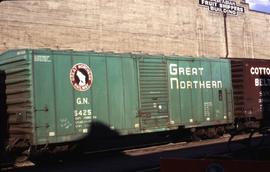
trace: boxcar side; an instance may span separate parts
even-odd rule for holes
[[[18,142],[24,146],[35,145],[63,144],[77,141],[92,136],[97,139],[105,139],[114,136],[122,136],[160,131],[168,131],[177,129],[181,127],[189,128],[219,126],[231,124],[233,121],[231,72],[230,74],[230,60],[222,59],[192,58],[182,57],[171,57],[152,55],[143,55],[89,52],[59,51],[42,49],[38,50],[12,50],[0,55],[0,70],[4,71],[6,79],[6,100],[8,123],[9,145],[18,146]]]
[[[236,122],[240,122],[243,123],[247,121],[269,121],[270,103],[270,90],[269,92],[270,84],[270,60],[238,59],[231,59],[232,71],[232,77],[234,93],[234,107]]]

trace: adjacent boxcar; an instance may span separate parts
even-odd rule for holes
[[[269,121],[270,105],[270,60],[248,59],[231,59],[232,73],[232,80],[234,92],[234,111],[236,119],[236,122],[244,122],[248,120],[253,121],[261,121],[262,119],[266,122]]]
[[[232,103],[232,86],[229,60],[223,59],[191,58],[125,54],[85,52],[42,50],[14,50],[3,53],[0,57],[0,70],[4,71],[6,90],[7,121],[8,125],[7,131],[9,139],[8,144],[12,146],[43,145],[70,142],[86,137],[93,132],[93,123],[100,123],[120,135],[125,135],[176,129],[181,126],[187,128],[221,125],[225,125],[233,122]]]

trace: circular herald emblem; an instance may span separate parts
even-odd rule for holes
[[[93,82],[93,76],[92,71],[88,66],[88,65],[82,63],[78,63],[73,66],[70,71],[70,79],[71,83],[76,90],[80,91],[84,91],[88,90],[91,86]]]

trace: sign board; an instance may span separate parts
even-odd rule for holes
[[[208,7],[209,10],[215,12],[227,14],[232,15],[238,15],[240,13],[244,13],[244,7],[238,6],[235,1],[229,0],[199,0],[199,4],[203,6]]]

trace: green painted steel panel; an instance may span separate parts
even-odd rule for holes
[[[75,101],[73,97],[73,91],[72,93],[73,88],[72,88],[69,80],[69,76],[67,76],[72,65],[71,58],[66,56],[67,55],[59,54],[52,54],[53,64],[53,71],[54,75],[51,75],[52,82],[55,86],[51,89],[54,93],[54,108],[55,114],[57,114],[55,119],[56,131],[57,135],[67,135],[74,134],[74,126],[75,120],[72,115],[67,115],[70,114],[73,110],[73,102]]]
[[[191,93],[192,99],[191,107],[193,116],[193,120],[196,124],[196,122],[201,122],[205,120],[204,113],[204,108],[203,103],[204,105],[205,100],[203,99],[202,92],[203,89],[198,89],[194,88],[196,89],[192,89]],[[195,73],[193,74],[191,74],[190,79],[193,83],[196,83],[196,81],[202,81],[201,77],[203,74],[202,75],[200,74],[201,70],[200,71],[201,65],[201,61],[197,60],[199,61],[193,61],[190,65],[189,67],[193,70],[193,69],[197,69],[193,71],[190,71]],[[204,73],[204,75],[209,75],[206,73]],[[194,108],[195,107],[197,108]]]
[[[186,127],[190,127],[214,125],[224,124],[233,122],[232,115],[232,104],[231,89],[232,91],[230,72],[230,64],[228,60],[204,59],[174,59],[168,61],[168,73],[170,93],[171,124],[176,125],[183,125]]]
[[[107,82],[108,80],[106,62],[106,57],[95,55],[91,55],[92,60],[91,62],[91,66],[93,70],[94,82],[92,87],[93,91],[93,96],[92,100],[93,108],[93,114],[99,118],[96,120],[102,122],[105,126],[109,127],[110,125],[109,114],[109,110],[108,106],[109,102],[108,97],[108,86]]]
[[[128,130],[128,133],[137,133],[140,131],[138,130],[139,118],[137,117],[138,111],[138,83],[137,68],[137,64],[135,59],[127,58],[122,58],[123,77],[124,93],[123,91],[124,97],[124,108],[125,126]],[[138,126],[136,128],[135,124],[136,125]]]
[[[36,129],[36,142],[38,143],[40,142],[49,143],[49,138],[51,138],[48,133],[53,132],[55,131],[56,127],[55,123],[56,119],[55,107],[54,82],[52,75],[53,76],[54,75],[52,59],[51,62],[38,62],[37,60],[42,57],[49,56],[46,54],[36,54],[35,51],[32,55],[33,65],[33,75],[34,93],[33,91],[34,97],[34,102],[35,120],[34,124]]]
[[[213,104],[214,110],[213,108],[214,113],[212,117],[212,119],[223,119],[223,113],[224,109],[223,104],[224,99],[223,97],[221,101],[219,97],[220,92],[221,90],[223,95],[224,91],[224,87],[223,82],[222,83],[222,88],[217,89],[213,89]],[[220,63],[217,63],[211,62],[212,76],[212,80],[218,81],[222,81],[222,73],[223,74],[222,72]]]
[[[87,89],[89,90],[83,91],[78,91],[71,87],[73,92],[73,108],[74,122],[75,132],[78,136],[81,132],[86,134],[88,133],[90,129],[90,125],[96,118],[96,117],[92,112],[92,100],[91,102],[92,94],[92,88]],[[72,66],[74,66],[78,64],[86,64],[92,71],[91,65],[91,61],[88,55],[89,54],[82,54],[84,55],[73,53],[75,54],[71,54],[71,65],[67,70],[68,73]],[[93,84],[94,84],[95,80],[92,80]],[[94,70],[93,72],[92,70],[93,74],[94,76]],[[71,85],[70,82],[69,85]]]
[[[115,58],[107,58],[108,82],[108,90],[109,108],[110,116],[109,116],[111,127],[112,129],[117,128],[125,128],[124,123],[125,125],[124,118],[124,96],[123,91],[124,87],[123,82],[123,75],[121,59]]]
[[[204,118],[206,119],[208,118],[213,119],[214,114],[213,103],[213,89],[202,89],[202,94],[204,102],[203,101]],[[204,70],[204,72],[205,74],[201,76],[201,80],[204,81],[209,81],[213,80],[212,77],[212,67],[210,62],[208,61],[203,61],[201,62],[201,66]]]
[[[80,139],[94,132],[103,138],[104,134],[95,127],[94,123],[101,125],[109,131],[122,135],[130,133],[138,133],[169,129],[182,125],[188,127],[224,124],[233,120],[232,111],[232,98],[230,74],[230,65],[228,60],[204,59],[142,55],[85,52],[41,50],[14,50],[1,54],[0,69],[6,71],[7,97],[8,112],[10,116],[10,132],[13,136],[27,138],[34,144],[58,143]]]
[[[170,71],[170,67],[169,64],[179,64],[177,60],[170,60],[170,62],[168,64],[168,68],[167,66],[168,71],[168,75],[169,81],[168,79],[169,91],[169,101],[170,99],[169,105],[171,121],[174,121],[174,125],[178,126],[183,124],[185,120],[185,116],[182,116],[181,109],[182,109],[181,104],[182,106],[182,101],[184,102],[188,102],[190,100],[186,99],[183,99],[184,97],[184,96],[181,90],[173,88],[176,86],[172,84],[170,80],[170,74],[169,76]],[[184,105],[183,107],[185,107]]]
[[[228,121],[234,121],[234,118],[233,113],[234,115],[233,109],[233,105],[234,103],[233,96],[232,79],[229,79],[225,76],[231,76],[231,64],[229,63],[223,62],[225,63],[221,63],[222,76],[223,84],[225,89],[223,89],[223,96],[225,100],[223,105],[225,109],[224,112],[224,116],[226,116]]]
[[[185,88],[186,87],[185,85],[180,83],[182,81],[188,81],[191,79],[189,75],[177,75],[174,70],[179,66],[183,68],[188,68],[190,65],[190,61],[188,60],[182,61],[184,60],[177,60],[179,61],[169,62],[168,66],[170,82],[170,90],[175,90],[179,92],[179,104],[176,102],[171,101],[171,104],[173,109],[179,106],[180,108],[178,113],[180,117],[180,123],[184,124],[188,123],[189,119],[193,119],[192,104],[192,93],[190,90],[186,89],[180,89],[181,87]]]

